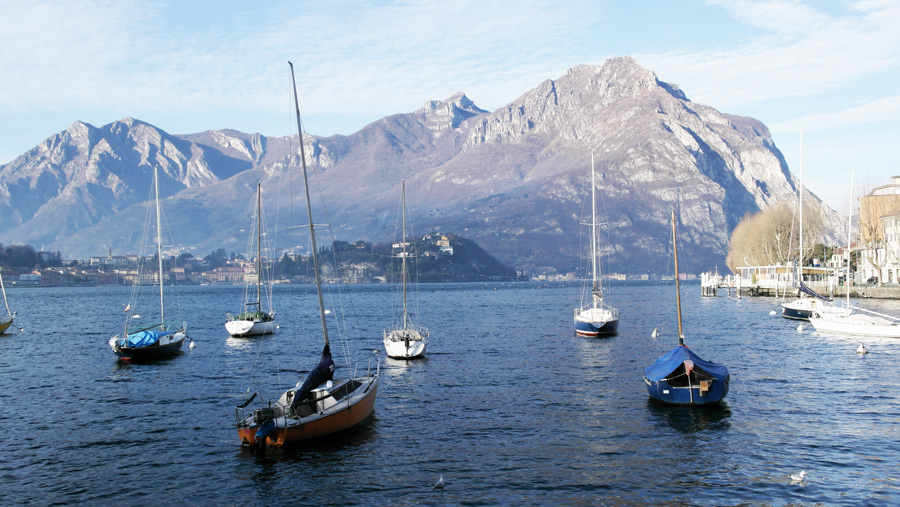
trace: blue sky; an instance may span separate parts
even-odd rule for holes
[[[847,211],[850,168],[856,168],[856,185],[869,189],[900,173],[893,147],[900,142],[900,3],[895,0],[821,1],[767,0],[721,1],[717,0],[567,1],[520,0],[236,1],[198,2],[110,0],[42,1],[0,0],[0,164],[7,162],[78,120],[100,126],[125,117],[139,118],[176,135],[226,127],[280,137],[291,132],[288,60],[295,62],[305,129],[316,135],[348,134],[381,117],[418,110],[427,100],[444,99],[460,90],[487,111],[502,107],[545,80],[558,78],[576,64],[600,64],[609,57],[630,55],[664,81],[679,85],[690,99],[728,113],[755,117],[766,124],[795,174],[799,170],[802,121],[804,184],[838,211]]]

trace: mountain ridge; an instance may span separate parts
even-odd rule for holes
[[[701,270],[723,263],[730,232],[745,214],[795,196],[798,184],[764,124],[752,118],[731,115],[691,101],[677,85],[666,83],[628,57],[609,59],[600,66],[578,65],[557,79],[548,79],[492,113],[481,109],[462,92],[426,103],[417,111],[386,116],[347,136],[304,136],[307,161],[325,197],[338,239],[375,241],[392,237],[400,180],[407,179],[410,212],[420,232],[443,231],[470,237],[502,261],[530,271],[569,272],[579,269],[584,245],[580,245],[583,203],[590,190],[590,166],[593,153],[609,236],[602,248],[613,271],[633,273],[666,271],[668,209],[678,210],[688,269]],[[52,249],[80,255],[134,249],[134,236],[126,229],[138,227],[142,199],[147,198],[153,164],[161,168],[161,190],[168,216],[187,238],[179,247],[196,253],[215,245],[241,250],[241,228],[250,215],[250,196],[257,180],[269,188],[280,217],[290,214],[285,190],[301,191],[293,173],[300,161],[296,134],[278,137],[226,129],[174,136],[139,120],[128,118],[98,128],[79,121],[0,168],[0,218],[0,241],[51,245]],[[279,229],[276,233],[281,249],[299,249],[300,241]],[[833,211],[816,199],[828,224],[839,224]]]

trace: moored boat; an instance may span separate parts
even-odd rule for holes
[[[334,379],[335,364],[331,356],[329,336],[318,255],[303,142],[303,133],[295,83],[293,91],[300,142],[300,157],[305,191],[309,233],[318,303],[318,310],[324,344],[318,365],[309,373],[305,381],[285,390],[278,399],[250,411],[245,410],[256,397],[258,392],[235,408],[239,441],[244,445],[262,449],[269,445],[279,447],[334,435],[355,428],[368,420],[374,410],[380,372],[380,362],[376,359],[375,372],[371,372],[371,364],[364,375],[351,374],[345,380]],[[293,67],[291,63],[292,80],[294,84]]]
[[[685,346],[682,326],[675,215],[673,210],[671,219],[672,226],[678,323],[678,345],[666,354],[660,357],[651,365],[645,369],[644,378],[649,395],[655,400],[668,404],[679,405],[704,405],[720,402],[728,393],[730,382],[730,374],[725,366],[703,359]]]
[[[401,242],[393,246],[400,251],[395,255],[401,259],[401,268],[400,273],[402,293],[402,311],[399,317],[399,322],[390,328],[383,331],[383,341],[388,357],[402,359],[412,359],[424,356],[429,338],[429,332],[427,328],[413,324],[409,311],[407,299],[408,293],[409,271],[407,263],[407,259],[411,257],[406,239],[406,196],[404,179],[401,183]]]
[[[257,189],[255,231],[256,245],[255,249],[256,267],[256,280],[254,284],[245,283],[243,312],[239,313],[235,316],[227,314],[225,326],[230,336],[250,336],[270,334],[275,332],[276,326],[274,316],[274,312],[271,307],[272,293],[271,283],[266,283],[266,293],[269,303],[268,312],[262,309],[263,280],[267,271],[264,271],[262,241],[261,242],[263,222],[262,217],[262,199],[261,184],[257,183]]]
[[[583,293],[582,305],[574,309],[574,325],[576,333],[583,336],[606,336],[616,334],[618,329],[619,319],[618,310],[604,302],[601,277],[601,264],[599,260],[596,211],[596,188],[593,153],[591,159],[591,218],[592,216],[590,235],[591,274],[590,299],[589,303],[584,301],[587,287]]]
[[[841,307],[834,306],[815,311],[809,319],[816,331],[863,337],[900,338],[900,318],[856,307],[850,305],[850,259],[848,255],[845,271],[845,278],[848,282],[845,306]],[[848,242],[847,251],[850,252],[850,240],[852,232],[852,214],[848,219]],[[853,196],[853,171],[851,171],[850,195]]]
[[[782,317],[794,320],[801,320],[808,321],[814,313],[826,313],[832,306],[832,299],[821,295],[811,289],[801,280],[798,290],[798,297],[792,301],[783,302],[781,305],[782,309]]]
[[[0,334],[5,333],[11,326],[14,319],[15,313],[10,310],[4,284],[3,285],[2,268],[0,268],[0,292],[2,295],[4,305],[7,315],[0,317]]]
[[[159,321],[150,324],[142,323],[135,311],[137,307],[141,284],[141,276],[138,277],[133,288],[131,300],[125,310],[125,326],[122,334],[114,336],[108,342],[110,347],[120,360],[129,361],[167,358],[179,353],[186,338],[186,321],[166,321],[165,315],[163,258],[162,253],[162,240],[158,175],[158,168],[154,168],[154,181],[156,228],[156,239],[157,275],[159,291]],[[148,209],[148,222],[152,221]],[[132,326],[132,320],[137,320],[136,324]],[[149,232],[149,225],[145,230]]]

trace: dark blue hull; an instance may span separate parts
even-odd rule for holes
[[[680,405],[702,405],[718,403],[728,394],[730,377],[726,377],[723,382],[717,379],[712,381],[707,390],[703,390],[699,384],[692,384],[690,388],[686,387],[672,387],[665,379],[655,382],[650,380],[645,377],[648,393],[653,399],[667,404]]]
[[[154,345],[143,347],[120,347],[114,352],[121,360],[130,361],[153,360],[167,358],[179,354],[185,339],[181,338],[180,340],[163,345]]]
[[[616,334],[618,326],[618,319],[608,321],[601,323],[581,321],[582,320],[575,319],[575,329],[578,334],[584,336],[604,336]]]
[[[806,310],[790,308],[786,306],[782,306],[782,317],[790,319],[808,321],[812,314],[812,310]]]

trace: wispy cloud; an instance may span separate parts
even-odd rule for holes
[[[657,73],[681,83],[690,83],[689,92],[692,98],[725,110],[774,99],[810,96],[828,92],[861,78],[882,72],[896,71],[900,57],[900,6],[886,2],[858,2],[849,10],[831,13],[795,1],[773,0],[761,1],[712,2],[723,7],[732,17],[763,31],[759,35],[747,40],[735,41],[728,46],[700,52],[674,51],[642,55],[638,58]]]
[[[13,70],[11,79],[0,81],[0,108],[23,111],[69,107],[197,112],[213,109],[282,111],[285,102],[287,77],[285,61],[293,58],[309,112],[356,113],[402,112],[419,107],[426,98],[445,98],[463,86],[485,92],[481,99],[500,104],[510,100],[510,87],[519,82],[519,93],[534,85],[534,75],[563,70],[571,63],[557,58],[558,47],[578,21],[574,14],[580,5],[545,1],[473,1],[331,2],[315,4],[283,4],[245,12],[241,23],[221,28],[163,13],[164,4],[140,2],[96,2],[20,2],[5,6],[0,42],[5,47],[20,47],[24,50],[0,54],[0,67]]]

